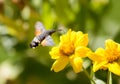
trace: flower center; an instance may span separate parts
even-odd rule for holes
[[[68,56],[72,55],[74,52],[75,51],[70,52],[66,52],[68,53],[64,52],[64,50],[60,50],[60,51],[63,55]]]
[[[116,52],[109,52],[108,56],[107,54],[107,59],[109,62],[113,62],[118,60],[120,57],[120,53]]]
[[[63,55],[68,56],[72,55],[74,52],[74,46],[70,45],[71,46],[62,46],[60,47],[60,51]]]

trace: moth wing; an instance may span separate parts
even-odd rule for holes
[[[39,22],[39,21],[35,23],[35,35],[37,36],[41,34],[41,33],[46,31],[45,27],[44,26],[41,22]]]
[[[41,43],[42,46],[53,46],[54,44],[54,42],[51,36],[47,36]]]

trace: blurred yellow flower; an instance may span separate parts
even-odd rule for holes
[[[100,69],[102,69],[106,70],[107,69],[111,72],[115,74],[120,76],[120,44],[117,43],[110,39],[108,39],[107,41],[106,39],[105,48],[106,49],[100,48],[99,48],[94,52],[96,53],[90,52],[87,54],[90,59],[93,60],[93,70],[94,72]]]
[[[51,70],[55,70],[53,71],[58,72],[64,69],[67,64],[70,63],[70,64],[73,68],[73,70],[77,73],[81,71],[82,67],[82,58],[85,57],[87,52],[89,52],[89,50],[86,46],[88,45],[88,34],[83,34],[82,32],[78,31],[79,32],[71,31],[71,28],[68,32],[60,37],[60,41],[59,46],[55,47],[54,46],[50,52],[51,58],[56,60],[53,64]]]

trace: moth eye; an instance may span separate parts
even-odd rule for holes
[[[30,48],[33,48],[34,46],[34,44],[32,42],[30,45]]]
[[[38,45],[38,43],[36,42],[31,42],[30,47],[33,48],[37,47]]]

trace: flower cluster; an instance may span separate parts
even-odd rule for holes
[[[92,59],[93,67],[93,71],[95,72],[100,69],[106,70],[107,69],[111,72],[115,74],[120,76],[120,44],[117,43],[110,39],[106,40],[105,45],[105,49],[103,48],[99,48],[94,52],[87,47],[88,43],[88,34],[84,34],[80,31],[76,32],[71,30],[70,28],[68,31],[68,32],[60,37],[60,42],[58,46],[52,48],[52,50],[50,52],[51,58],[54,59],[55,59],[55,61],[52,66],[51,70],[55,70],[53,71],[58,72],[64,69],[66,65],[70,64],[73,68],[73,70],[77,73],[81,71],[82,69],[82,65],[83,61],[82,58],[88,57],[91,61]]]

